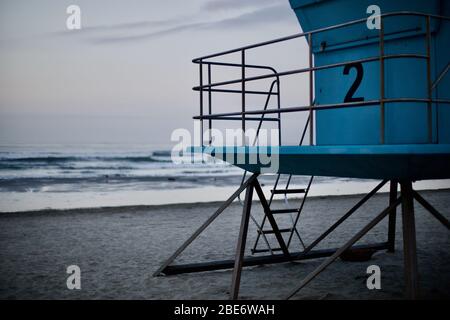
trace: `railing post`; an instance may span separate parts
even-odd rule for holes
[[[200,100],[200,116],[203,117],[203,61],[201,58],[199,61],[199,74],[200,88],[199,92]],[[200,139],[201,147],[203,147],[203,129],[204,131],[203,124],[203,118],[200,118]]]
[[[310,67],[309,76],[309,109],[310,131],[310,145],[312,146],[314,143],[314,139],[313,135],[314,129],[314,125],[313,104],[313,69],[312,71],[313,66],[312,41],[312,33],[308,33],[309,53],[309,69]]]
[[[427,62],[427,97],[428,95],[427,109],[428,143],[433,143],[432,130],[432,102],[431,104],[432,96],[432,92],[431,69],[431,45],[430,22],[430,17],[428,14],[426,17],[426,34]]]
[[[208,94],[208,114],[211,115],[212,113],[212,92],[211,87],[209,87]],[[209,131],[209,145],[213,144],[212,143],[212,119],[209,119],[208,123]],[[208,83],[210,86],[212,82],[211,73],[211,65],[212,64],[208,63]]]
[[[385,95],[385,91],[384,58],[384,25],[383,18],[380,16],[379,50],[380,60],[380,143],[383,144],[385,143],[385,101],[384,103]]]
[[[277,106],[279,111],[281,108],[281,103],[280,84],[280,80],[278,76],[277,77]],[[282,143],[281,126],[281,112],[278,112],[278,133],[278,143],[280,147]]]
[[[245,49],[241,50],[241,71],[242,81],[241,86],[242,94],[241,92],[242,114],[242,145],[244,146],[246,145],[245,132],[246,128],[244,127],[246,126],[245,121],[245,93]]]

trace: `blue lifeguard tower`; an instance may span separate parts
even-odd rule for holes
[[[193,117],[211,129],[213,120],[235,120],[240,122],[245,133],[247,121],[258,121],[258,130],[264,122],[275,121],[281,129],[281,116],[301,111],[308,115],[299,146],[281,144],[264,148],[243,143],[242,146],[203,146],[191,148],[195,152],[204,152],[238,166],[251,173],[249,177],[245,176],[240,187],[161,267],[155,274],[171,274],[233,268],[231,298],[237,298],[242,266],[324,257],[328,257],[291,292],[289,299],[340,256],[353,250],[394,250],[396,208],[401,205],[402,216],[406,289],[407,297],[414,298],[418,297],[418,278],[413,200],[421,204],[449,230],[450,222],[412,188],[412,182],[417,180],[450,178],[450,78],[449,74],[450,50],[450,4],[445,1],[433,0],[426,1],[416,0],[376,1],[381,14],[375,14],[372,0],[289,0],[303,31],[299,34],[202,57],[192,61],[199,65],[200,85],[194,88],[200,95],[200,116]],[[305,199],[314,176],[352,177],[383,180],[371,191],[312,243],[299,252],[292,252],[278,225],[274,213],[270,206],[274,194],[305,193]],[[171,265],[176,257],[246,189],[242,220],[235,260],[230,260],[182,265]],[[317,245],[387,183],[390,183],[390,200],[388,206],[341,247],[327,250],[312,250]],[[248,63],[246,53],[253,49],[296,39],[308,42],[307,64],[301,69],[278,71],[269,66],[255,65]],[[267,221],[271,228],[268,232],[260,228],[258,237],[267,233],[274,234],[279,244],[277,255],[269,247],[270,255],[243,258],[251,209],[253,190],[257,193],[265,212],[263,224]],[[275,173],[290,175],[307,175],[312,177],[306,189],[273,189],[271,198],[267,200],[257,178],[268,164],[248,161],[251,156],[269,152],[277,157],[280,163]],[[281,77],[295,74],[308,74],[308,103],[300,106],[282,106],[280,102]],[[239,112],[212,113],[212,94],[240,94]],[[361,246],[353,245],[385,217],[389,217],[387,242]],[[241,78],[213,83],[210,78],[213,68],[238,68],[241,72]],[[257,110],[248,110],[246,102],[248,95],[267,95],[265,106]],[[248,83],[273,79],[268,91],[247,90]],[[239,54],[239,61],[234,64],[220,59],[231,54]],[[246,75],[250,69],[261,70],[261,75]],[[275,108],[268,107],[271,98],[277,102]]]

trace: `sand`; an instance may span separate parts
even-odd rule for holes
[[[213,203],[125,207],[12,213],[0,215],[0,299],[227,299],[231,277],[231,270],[208,272],[154,278],[152,274],[165,259],[218,207],[219,203]],[[345,262],[339,259],[296,295],[294,299],[403,299],[403,257],[401,237],[401,219],[397,218],[396,253],[377,252],[369,262]],[[422,298],[450,298],[450,232],[416,203],[416,218],[421,294]],[[305,276],[324,260],[312,260],[245,268],[242,275],[240,298],[245,299],[282,299]],[[233,257],[242,210],[240,203],[233,203],[182,255],[176,262],[195,262]],[[299,226],[304,242],[309,243],[358,201],[362,195],[308,198]],[[372,217],[387,205],[387,194],[378,194],[321,244],[321,248],[343,244]],[[449,219],[450,190],[422,191],[422,195]],[[366,286],[366,268],[374,263],[381,268],[381,290],[368,290]],[[81,268],[81,290],[69,290],[66,286],[66,267],[75,264]],[[387,226],[386,219],[358,243],[385,241]],[[247,250],[252,246],[256,234],[255,227],[251,222]],[[255,215],[261,214],[261,206],[255,203]],[[280,225],[289,222],[288,217],[280,218]],[[293,242],[292,249],[299,248],[299,242]]]

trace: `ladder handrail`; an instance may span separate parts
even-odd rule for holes
[[[275,84],[277,84],[277,91],[279,95],[280,87],[279,79],[276,79],[271,83],[266,100],[264,107],[264,110],[267,110],[273,90]],[[254,146],[256,143],[258,139],[260,130],[261,129],[265,114],[264,116],[263,114],[259,122],[256,133],[255,138],[252,144]],[[241,180],[241,186],[244,182],[246,177],[246,175],[248,171],[246,169],[243,174],[243,176]],[[239,194],[238,199],[240,204],[242,204],[242,200]],[[276,101],[278,102],[278,106],[276,107],[280,108],[279,99]],[[279,115],[278,122],[280,122],[280,117]],[[271,203],[271,199],[270,198],[269,204]],[[281,135],[281,132],[279,132],[279,135]]]
[[[300,206],[298,210],[296,218],[293,224],[293,231],[297,231],[297,235],[301,242],[305,250],[305,248],[306,248],[296,228],[305,202],[311,185],[313,181],[314,177],[315,176],[311,176],[310,180],[307,187],[303,198]],[[293,232],[291,232],[287,243],[287,246],[288,248],[292,240]]]
[[[302,135],[299,144],[300,147],[303,143],[304,139],[305,138],[308,126],[310,124],[311,116],[310,114],[309,114],[305,125],[303,130]],[[288,189],[289,187],[292,176],[292,174],[290,174],[288,180],[286,184],[286,188],[284,189]],[[285,200],[287,204],[287,195],[285,195]],[[315,102],[316,101],[312,102],[315,103]]]
[[[280,85],[279,76],[271,83],[264,106],[264,110],[267,110],[273,91],[275,84],[277,84],[277,105],[278,109],[281,107],[280,102]],[[261,129],[264,118],[265,115],[262,115],[257,128],[256,134],[254,140],[252,144],[254,147],[259,137],[259,133]],[[262,227],[258,224],[256,220],[250,212],[250,217],[257,227],[257,229],[262,231]],[[279,136],[279,140],[281,140],[281,129],[280,120],[281,114],[279,114],[278,117]],[[270,246],[269,242],[266,236],[263,234],[263,238],[269,248],[271,254],[273,253]],[[241,187],[244,182],[248,171],[246,170],[243,175],[241,182]],[[238,200],[241,205],[243,204],[240,195],[238,195]],[[273,198],[272,194],[268,203],[271,204]],[[276,186],[278,183],[279,175],[276,182]],[[262,232],[257,234],[259,239],[259,236]]]

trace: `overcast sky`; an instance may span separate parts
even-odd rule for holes
[[[172,130],[179,127],[192,128],[192,116],[198,113],[198,94],[190,89],[198,83],[198,66],[191,64],[192,59],[202,55],[300,32],[300,27],[287,0],[119,0],[58,0],[50,1],[0,0],[0,144],[101,143],[141,143],[157,145],[169,144]],[[293,62],[302,55],[300,51],[277,46],[278,52],[261,50],[254,61],[270,64],[282,61]],[[67,7],[72,4],[80,5],[82,29],[78,31],[66,30]]]

